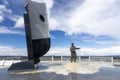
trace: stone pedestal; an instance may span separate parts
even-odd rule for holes
[[[31,70],[35,70],[34,61],[32,60],[28,61],[25,61],[17,63],[14,63],[9,67],[8,71],[18,71]]]

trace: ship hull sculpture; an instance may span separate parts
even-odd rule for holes
[[[8,69],[9,71],[12,70],[26,70],[35,69],[35,64],[38,64],[40,61],[40,57],[41,57],[48,52],[48,51],[50,47],[50,40],[48,20],[46,5],[45,3],[40,3],[29,0],[26,4],[25,7],[26,11],[28,12],[24,14],[25,31],[26,33],[27,48],[28,54],[28,61],[21,62],[12,64],[10,68]]]

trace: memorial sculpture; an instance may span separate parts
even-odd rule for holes
[[[40,57],[41,57],[45,54],[46,54],[50,47],[50,36],[49,32],[48,17],[47,12],[46,5],[45,3],[41,3],[30,0],[26,2],[25,8],[27,13],[24,13],[24,22],[25,26],[26,38],[27,45],[28,57],[28,61],[25,61],[17,63],[13,63],[9,69],[7,70],[18,70],[35,69],[35,65],[39,63],[40,61]]]

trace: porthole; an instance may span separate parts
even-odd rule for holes
[[[40,20],[43,22],[45,22],[45,18],[41,15],[39,15]]]

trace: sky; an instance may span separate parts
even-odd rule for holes
[[[49,26],[51,41],[51,47],[49,51],[48,51],[46,55],[57,55],[55,56],[64,55],[70,55],[69,47],[70,47],[72,42],[74,42],[76,47],[80,47],[82,49],[78,50],[77,49],[77,54],[81,56],[84,55],[84,56],[93,55],[97,56],[114,55],[120,55],[120,0],[31,0],[38,2],[47,4],[47,10],[48,14]],[[25,12],[24,6],[26,2],[26,0],[1,0],[0,3],[0,56],[23,56],[23,55],[27,56],[27,52],[26,43],[25,33],[23,15],[26,11]]]

